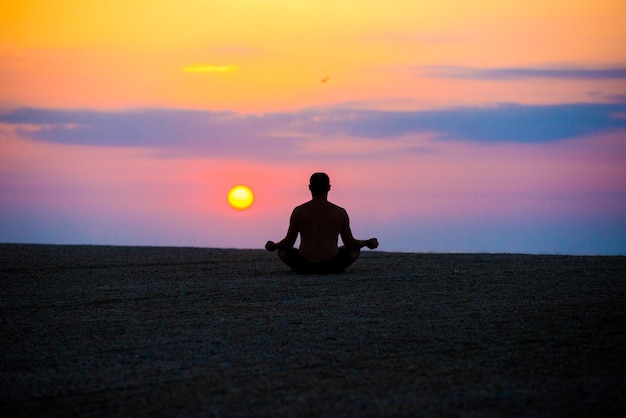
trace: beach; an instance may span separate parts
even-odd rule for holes
[[[295,275],[267,250],[0,244],[0,411],[3,416],[366,416],[526,417],[621,416],[626,408],[626,257],[548,255],[395,253],[365,250],[355,264],[339,275]]]

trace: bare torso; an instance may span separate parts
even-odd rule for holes
[[[325,200],[316,200],[314,199],[295,208],[292,215],[292,222],[294,226],[300,234],[301,240],[299,249],[302,257],[312,262],[317,262],[326,261],[338,253],[338,237],[345,228],[349,228],[349,222],[347,213],[344,209],[336,205]]]

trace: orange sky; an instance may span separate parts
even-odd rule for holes
[[[599,66],[626,62],[626,5],[620,0],[528,1],[413,1],[247,0],[185,1],[122,1],[59,0],[54,2],[26,1],[0,1],[0,85],[2,105],[81,108],[170,107],[261,112],[282,109],[295,109],[340,102],[369,101],[380,107],[420,108],[470,102],[503,102],[513,92],[517,100],[535,103],[581,98],[586,86],[565,81],[529,89],[522,80],[489,85],[419,77],[418,66],[459,65],[473,67],[503,67],[557,65]],[[189,66],[229,68],[233,71],[185,72]],[[615,82],[606,82],[606,89],[619,89]],[[328,74],[331,78],[326,85],[318,81]]]

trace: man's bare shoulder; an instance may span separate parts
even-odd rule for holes
[[[322,202],[316,201],[311,200],[300,205],[294,208],[293,215],[304,214],[311,212],[318,212],[321,210],[326,212],[330,211],[330,212],[342,215],[348,215],[345,209],[331,202],[327,201]]]
[[[330,206],[336,210],[343,212],[346,212],[346,210],[342,207],[335,204],[331,202],[327,202]]]
[[[296,214],[299,212],[302,212],[307,210],[311,203],[311,201],[308,201],[297,206],[293,209],[293,213]]]
[[[318,207],[323,206],[329,208],[341,210],[345,210],[344,208],[329,201],[320,201],[310,200],[296,207],[294,210],[297,210],[301,208]]]

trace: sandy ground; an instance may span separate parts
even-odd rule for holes
[[[299,276],[290,272],[271,254],[261,250],[243,250],[70,246],[0,245],[0,413],[4,416],[500,416],[622,416],[626,407],[626,257],[593,257],[457,254],[412,254],[368,252],[342,275]]]

